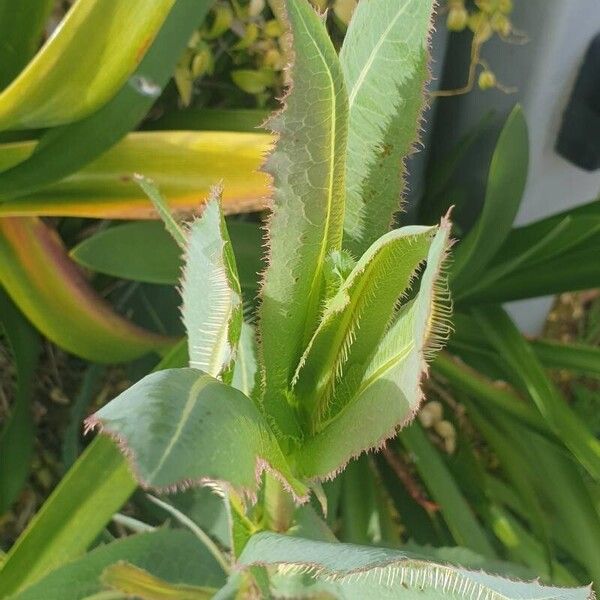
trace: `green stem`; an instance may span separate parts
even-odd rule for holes
[[[292,525],[294,512],[294,502],[290,493],[284,489],[278,479],[270,473],[266,473],[264,491],[264,504],[267,529],[281,533],[285,533]]]

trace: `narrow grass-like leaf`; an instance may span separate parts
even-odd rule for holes
[[[93,361],[102,362],[118,362],[130,360],[145,353],[167,348],[174,340],[139,328],[119,315],[90,287],[77,267],[69,258],[58,235],[38,218],[6,218],[0,220],[0,279],[9,295],[31,322],[47,337],[68,351]]]
[[[100,435],[88,447],[64,477],[12,547],[3,564],[0,576],[0,599],[30,584],[46,573],[80,556],[95,540],[118,509],[124,504],[138,486],[127,465],[126,459],[112,441]],[[186,345],[179,343],[160,362],[156,369],[163,369],[183,366],[187,361]]]
[[[460,292],[465,289],[478,278],[488,264],[494,257],[509,233],[520,204],[524,190],[528,171],[529,148],[527,128],[522,110],[518,105],[509,116],[501,133],[493,155],[488,177],[485,199],[481,215],[473,229],[461,243],[454,255],[454,264],[452,272],[452,288]]]
[[[534,493],[544,510],[553,541],[585,567],[591,580],[598,581],[600,577],[600,566],[596,558],[600,553],[600,520],[589,490],[578,466],[561,448],[525,428],[517,421],[507,418],[495,409],[487,414],[480,409],[473,410],[473,401],[466,403],[469,413],[494,449],[503,467],[521,471],[519,476],[528,481],[530,493]],[[532,517],[528,508],[524,518],[528,520]],[[488,437],[491,431],[495,435]]]
[[[136,484],[130,473],[126,462],[113,442],[105,437],[100,437],[93,442],[63,479],[8,553],[0,572],[0,599],[13,594],[34,582],[55,568],[80,556],[95,539],[113,515],[134,491]]]
[[[493,267],[511,261],[529,251],[531,247],[537,244],[563,222],[568,221],[568,226],[551,245],[544,247],[543,251],[529,259],[526,264],[531,265],[543,262],[560,255],[573,248],[587,243],[589,238],[597,234],[600,223],[600,200],[596,200],[550,216],[521,227],[514,228],[507,237],[490,266]]]
[[[16,499],[29,473],[30,463],[33,453],[35,438],[31,399],[33,391],[34,375],[40,348],[39,338],[29,324],[6,295],[0,290],[0,333],[3,333],[12,353],[12,358],[16,367],[16,387],[13,402],[8,416],[0,427],[0,515],[4,514]]]
[[[444,263],[449,243],[450,223],[445,219],[432,241],[427,256],[427,266],[421,278],[419,290],[412,302],[401,309],[395,322],[390,328],[363,370],[359,370],[359,385],[327,423],[323,422],[321,430],[315,435],[306,439],[296,458],[298,469],[307,477],[331,477],[352,457],[380,445],[395,434],[398,428],[412,420],[422,399],[421,381],[427,370],[427,359],[431,359],[448,333],[449,301],[444,270]],[[340,398],[344,390],[340,387]]]
[[[441,512],[455,540],[458,545],[467,547],[487,557],[495,557],[495,552],[482,527],[461,491],[450,471],[439,454],[429,440],[418,422],[414,422],[400,433],[399,438],[404,447],[410,452],[414,459],[416,467],[431,496],[440,507]]]
[[[291,31],[291,47],[289,51],[293,64],[290,75],[298,83],[288,91],[284,110],[271,119],[268,126],[280,136],[265,168],[274,177],[274,206],[269,225],[270,241],[270,263],[264,277],[263,297],[261,310],[260,335],[265,387],[264,406],[278,434],[299,437],[300,431],[293,409],[285,395],[304,347],[314,333],[322,299],[325,260],[331,250],[341,247],[343,231],[345,162],[348,111],[346,93],[339,61],[324,24],[307,2],[289,0],[278,4],[280,10],[287,18]]]
[[[139,174],[135,174],[134,179],[151,201],[157,214],[158,214],[168,232],[179,246],[183,249],[186,245],[186,236],[180,224],[176,221],[171,212],[166,200],[153,180]]]
[[[259,109],[228,109],[210,108],[202,106],[201,108],[193,107],[186,109],[166,112],[157,119],[145,123],[144,128],[151,130],[164,130],[169,131],[180,130],[234,131],[239,132],[255,132],[261,129],[263,124],[270,114],[269,110]]]
[[[79,170],[85,165],[102,154],[138,125],[157,99],[154,94],[143,93],[142,88],[125,83],[113,99],[88,117],[63,126],[51,128],[42,135],[35,152],[32,156],[0,175],[0,198],[5,199],[26,196],[46,185],[59,180]],[[197,30],[212,4],[212,0],[176,0],[155,40],[151,46],[131,79],[136,82],[144,82],[160,91],[171,78],[173,70],[193,32]],[[95,63],[90,70],[98,71]]]
[[[553,431],[575,455],[584,467],[596,480],[600,480],[600,443],[588,428],[568,406],[542,368],[533,350],[523,338],[510,318],[500,307],[474,308],[474,315],[495,348],[505,359],[514,373],[518,376],[524,387]]]
[[[172,584],[184,582],[190,585],[218,588],[225,583],[224,573],[214,559],[191,533],[180,530],[161,529],[153,532],[140,534],[120,539],[105,545],[100,546],[87,554],[55,570],[30,587],[15,596],[10,596],[10,600],[81,600],[94,597],[107,587],[103,575],[110,566],[119,564],[124,561],[150,573],[154,576]]]
[[[187,368],[165,370],[151,374],[124,392],[87,420],[88,428],[98,426],[109,435],[118,440],[131,462],[138,479],[144,487],[167,490],[173,490],[194,485],[216,485],[236,492],[251,499],[255,499],[262,471],[266,469],[276,472],[298,498],[307,496],[307,488],[292,477],[286,460],[264,418],[252,402],[240,392],[197,370]]]
[[[540,417],[539,411],[534,407],[527,404],[512,390],[504,385],[497,385],[479,372],[458,360],[454,360],[447,352],[441,352],[433,364],[433,370],[450,382],[451,386],[464,393],[480,398],[482,402],[491,404],[525,424],[532,429],[553,439],[555,439],[549,427]]]
[[[477,289],[471,294],[465,293],[462,301],[471,305],[501,302],[558,294],[565,292],[591,289],[600,287],[600,263],[597,259],[597,249],[600,242],[600,236],[595,236],[587,241],[583,246],[577,246],[562,256],[557,256],[542,263],[524,267],[506,275],[485,288]]]
[[[321,424],[336,414],[341,408],[339,403],[352,396],[360,384],[368,361],[384,334],[398,301],[407,293],[419,267],[426,257],[435,232],[433,227],[411,226],[389,232],[373,244],[358,262],[335,296],[327,302],[322,319],[299,364],[294,383],[294,394],[309,428],[314,432],[319,431]],[[340,399],[336,398],[337,384],[342,382],[344,387],[337,395]]]
[[[67,14],[63,22],[24,70],[0,95],[0,129],[49,127],[81,119],[97,109],[115,94],[138,65],[156,35],[175,0],[113,0],[108,3],[98,0],[78,1]]]
[[[430,562],[409,553],[378,548],[295,539],[271,533],[260,533],[250,540],[240,559],[240,565],[244,567],[259,566],[267,567],[272,574],[275,588],[278,584],[285,585],[287,578],[299,577],[300,581],[312,579],[317,583],[311,591],[328,592],[340,600],[361,599],[365,600],[378,599],[423,598],[427,600],[462,599],[484,597],[490,600],[589,600],[594,597],[590,587],[570,589],[542,586],[537,582],[521,583],[479,571],[469,571],[464,568],[438,562]]]
[[[1,0],[0,5],[0,37],[3,41],[0,50],[0,64],[2,68],[0,74],[0,89],[5,88],[30,60],[37,50],[46,20],[54,6],[54,0],[23,0],[16,4],[11,0]]]
[[[222,377],[228,384],[231,378],[234,356],[242,325],[242,303],[241,292],[233,250],[220,205],[220,190],[216,188],[201,217],[192,223],[187,231],[186,260],[181,290],[183,303],[182,314],[188,337],[188,348],[191,367],[201,370],[215,377]]]
[[[344,231],[344,246],[359,257],[372,243],[389,229],[394,215],[400,208],[404,171],[403,162],[416,143],[420,117],[424,104],[423,89],[429,76],[428,63],[428,44],[434,0],[379,0],[358,3],[346,34],[340,57],[349,98],[350,119],[347,156],[348,164],[346,184],[347,192]]]
[[[267,177],[257,170],[272,138],[268,134],[253,133],[176,131],[178,132],[134,132],[101,156],[70,177],[36,192],[11,200],[0,202],[0,216],[16,216],[30,214],[49,216],[81,216],[99,218],[130,219],[155,218],[157,211],[136,182],[134,174],[138,172],[151,179],[164,195],[170,210],[192,212],[197,210],[215,182],[222,181],[224,185],[223,205],[226,213],[246,212],[264,208],[267,191]],[[0,146],[0,168],[6,168],[29,157],[32,161],[44,147],[33,142],[16,142]]]
[[[580,344],[572,344],[541,339],[531,341],[531,346],[537,357],[547,368],[566,369],[600,378],[600,348],[588,345]]]

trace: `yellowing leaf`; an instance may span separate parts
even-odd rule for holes
[[[71,261],[58,235],[38,218],[2,218],[0,222],[0,281],[15,303],[33,324],[48,338],[66,350],[89,360],[99,362],[118,362],[130,360],[148,352],[166,349],[174,340],[145,330],[131,323],[114,311],[90,286],[77,266]]]
[[[13,82],[0,95],[0,129],[38,128],[58,125],[74,121],[88,115],[109,100],[120,88],[142,59],[172,7],[174,0],[78,0],[40,51]],[[161,91],[150,81],[132,81],[142,95],[156,95]]]
[[[153,180],[167,199],[172,210],[190,211],[200,207],[213,184],[224,183],[223,206],[225,213],[233,213],[259,210],[264,207],[267,193],[267,176],[257,171],[273,138],[263,133],[215,132],[179,132],[140,132],[132,133],[106,153],[77,173],[32,195],[0,203],[0,216],[38,215],[43,216],[76,216],[118,219],[157,218],[153,205],[134,180],[134,174],[139,173]],[[0,145],[0,169],[5,169],[25,159],[35,151],[35,142]]]

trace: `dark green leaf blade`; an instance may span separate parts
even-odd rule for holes
[[[467,547],[487,557],[495,557],[495,552],[482,527],[461,491],[456,481],[418,422],[414,422],[409,426],[399,433],[399,440],[411,454],[414,458],[417,469],[432,497],[440,507],[441,512],[455,540],[458,545]]]
[[[499,138],[490,167],[484,204],[481,215],[474,227],[455,252],[455,260],[452,272],[452,287],[458,294],[477,278],[496,254],[508,235],[521,201],[527,177],[529,154],[528,132],[522,109],[518,105],[509,116]]]
[[[16,366],[17,376],[15,398],[10,414],[0,429],[0,515],[4,514],[18,495],[28,475],[34,444],[34,426],[30,403],[33,390],[34,374],[37,363],[39,350],[39,338],[26,320],[2,290],[0,290],[0,333],[4,333],[12,352],[12,357]]]
[[[499,307],[473,309],[473,314],[498,352],[503,356],[513,371],[518,377],[552,430],[556,434],[581,462],[584,467],[596,480],[600,480],[600,443],[568,406],[542,368],[533,350],[527,343],[503,309]]]

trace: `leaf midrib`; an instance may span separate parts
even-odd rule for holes
[[[180,438],[184,428],[197,402],[200,393],[211,381],[210,377],[201,375],[190,389],[178,423],[174,433],[166,448],[158,462],[156,467],[148,477],[148,483],[152,483],[156,475],[164,465]]]
[[[383,33],[370,54],[368,59],[355,82],[348,99],[349,106],[349,110],[351,109],[358,93],[365,81],[374,61],[378,55],[379,51],[386,39],[398,20],[406,10],[409,4],[408,0],[400,9]]]
[[[297,13],[308,37],[314,46],[324,66],[329,81],[331,93],[331,117],[328,186],[327,187],[327,207],[323,238],[317,262],[317,267],[310,285],[308,298],[309,308],[314,302],[315,295],[320,283],[322,268],[328,248],[328,244],[330,236],[332,207],[333,206],[334,186],[335,158],[335,149],[337,141],[336,126],[337,117],[336,102],[336,94],[335,83],[329,65],[318,44],[311,32],[302,14],[300,10]],[[311,333],[306,330],[309,326],[308,318],[305,324],[304,339]]]

